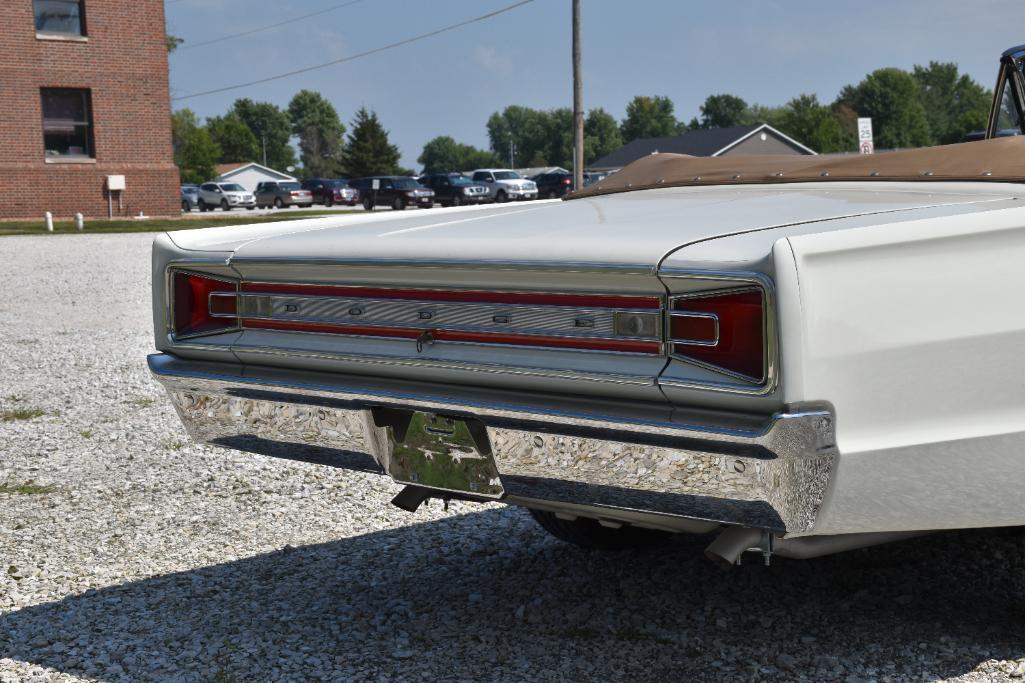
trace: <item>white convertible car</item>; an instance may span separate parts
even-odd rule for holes
[[[411,511],[428,498],[503,502],[527,507],[543,527],[562,539],[600,548],[653,542],[671,533],[716,533],[707,554],[733,564],[747,550],[805,558],[942,529],[1025,525],[1025,307],[1017,293],[1025,282],[1025,137],[996,137],[997,131],[1021,127],[1019,50],[1006,54],[987,141],[865,157],[688,157],[654,154],[565,200],[510,207],[460,208],[398,217],[380,214],[168,233],[155,239],[153,255],[153,302],[157,352],[148,361],[193,437],[201,442],[385,474],[404,486],[394,503]]]

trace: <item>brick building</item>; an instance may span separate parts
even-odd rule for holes
[[[1,0],[0,7],[0,176],[3,180],[0,218],[41,217],[45,210],[65,219],[77,212],[93,217],[106,217],[110,206],[114,216],[179,214],[178,170],[173,161],[163,0]],[[124,190],[107,190],[118,187],[123,176]]]

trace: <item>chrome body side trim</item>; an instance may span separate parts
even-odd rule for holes
[[[612,519],[638,512],[762,528],[791,536],[811,533],[837,457],[832,410],[826,404],[799,406],[756,423],[737,421],[733,426],[665,421],[461,398],[458,392],[418,387],[385,388],[337,376],[313,382],[258,369],[181,360],[162,353],[148,357],[151,370],[168,391],[177,410],[193,438],[201,442],[287,458],[312,459],[347,469],[383,472],[401,480],[390,464],[396,443],[381,426],[380,410],[395,414],[427,413],[482,423],[505,496],[512,502],[525,499],[548,501],[552,505],[585,505]]]

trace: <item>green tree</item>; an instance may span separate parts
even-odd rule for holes
[[[232,111],[223,116],[209,118],[207,122],[207,129],[211,137],[221,150],[220,161],[224,163],[257,161],[259,153],[259,145],[253,133],[237,114]]]
[[[789,110],[788,105],[782,106],[769,106],[757,104],[752,104],[747,107],[742,116],[740,125],[749,125],[765,123],[779,129],[785,117]]]
[[[602,108],[596,108],[589,111],[584,122],[584,158],[585,166],[614,151],[623,145],[622,135],[614,117]]]
[[[872,117],[875,146],[882,149],[929,146],[935,142],[921,101],[918,83],[911,74],[896,68],[882,68],[871,73],[857,85],[844,87],[838,99],[838,103],[846,104],[861,117]]]
[[[175,164],[179,167],[182,183],[201,183],[209,180],[215,176],[215,167],[222,151],[212,139],[206,129],[200,125],[194,112],[188,109],[181,109],[172,114],[172,140]]]
[[[417,161],[422,165],[424,173],[440,173],[456,171],[470,171],[477,168],[493,166],[496,162],[494,155],[488,151],[478,149],[470,145],[460,143],[449,136],[438,136],[426,143]]]
[[[533,166],[556,166],[571,169],[573,164],[574,139],[573,134],[573,112],[571,108],[560,108],[541,113],[543,114],[542,121],[545,127],[547,142],[544,148],[542,163],[529,165]]]
[[[388,134],[381,124],[376,114],[361,107],[357,112],[352,122],[342,156],[345,174],[352,177],[396,174],[407,169],[401,169],[398,164],[400,156],[398,148],[389,142]]]
[[[290,143],[291,133],[291,122],[287,114],[274,104],[262,102],[255,102],[247,98],[240,98],[234,102],[230,111],[238,115],[252,132],[260,150],[260,154],[254,158],[264,164],[263,149],[266,148],[266,165],[280,171],[285,171],[288,167],[296,164],[295,152]]]
[[[700,124],[702,128],[724,128],[742,125],[748,121],[748,105],[742,98],[728,94],[717,94],[708,96],[700,108],[701,117]]]
[[[914,66],[912,74],[919,87],[920,100],[933,137],[941,145],[960,141],[965,133],[986,128],[992,94],[966,74],[960,74],[956,64],[931,61],[927,67]]]
[[[302,162],[304,174],[308,177],[334,176],[338,173],[341,162],[341,153],[345,129],[333,105],[318,92],[304,89],[295,95],[290,102],[287,110],[292,125],[292,133],[299,138],[300,157]]]
[[[185,42],[183,38],[169,34],[165,34],[165,44],[168,54],[173,53],[179,46]]]
[[[623,142],[627,143],[636,139],[643,138],[671,136],[677,134],[679,126],[674,114],[674,103],[666,96],[635,96],[626,107],[626,116],[620,127]]]
[[[787,102],[777,123],[773,125],[790,137],[820,153],[838,152],[852,150],[856,147],[856,137],[852,131],[845,130],[830,108],[820,104],[816,95],[803,94]]]
[[[487,128],[491,150],[500,161],[517,167],[549,165],[548,157],[551,145],[551,118],[547,112],[516,105],[506,107],[502,112],[494,112],[487,121]]]

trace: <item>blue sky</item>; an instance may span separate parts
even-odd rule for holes
[[[634,94],[667,95],[675,102],[677,118],[690,119],[708,94],[728,91],[756,104],[777,105],[804,91],[830,102],[845,84],[856,82],[873,69],[886,66],[906,68],[932,60],[952,61],[987,87],[992,87],[998,54],[1006,47],[1025,42],[1025,7],[1020,0],[932,0],[756,1],[583,0],[584,107],[603,107],[619,119]],[[222,114],[238,96],[284,105],[302,88],[318,89],[334,104],[346,125],[360,105],[376,110],[401,152],[403,165],[414,168],[423,144],[436,135],[450,135],[463,142],[487,148],[486,121],[490,114],[512,103],[544,109],[571,105],[570,0],[537,0],[511,12],[400,48],[286,79],[238,90],[172,102],[174,108],[189,107],[202,117]],[[514,0],[389,0],[362,0],[349,7],[253,35],[177,52],[170,57],[172,98],[337,59],[452,24],[510,5]],[[185,46],[338,5],[343,0],[167,0],[167,31],[186,39]]]

